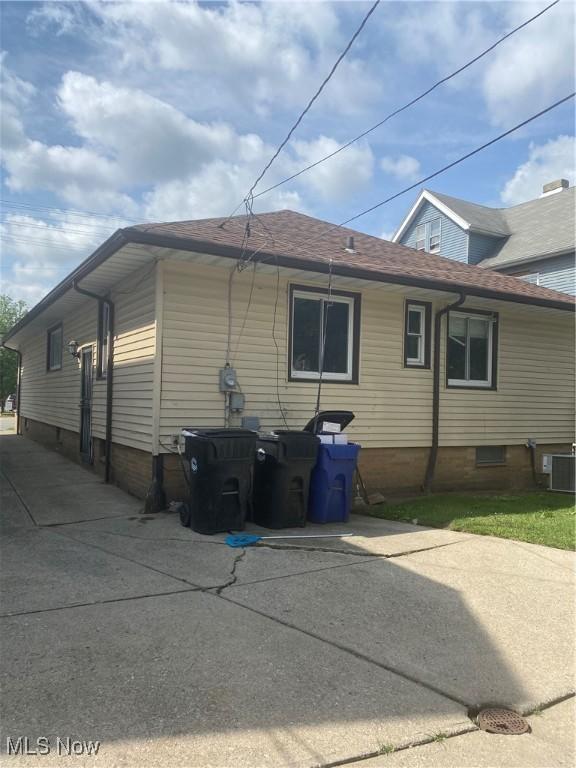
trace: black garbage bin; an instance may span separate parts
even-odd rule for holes
[[[319,443],[318,437],[307,432],[295,431],[278,431],[270,435],[261,437],[256,442],[257,455],[254,472],[253,508],[252,513],[254,522],[264,527],[276,529],[291,527],[305,526],[307,517],[310,479],[311,472],[316,462]]]
[[[235,429],[203,429],[187,428],[182,431],[185,440],[184,459],[186,473],[190,491],[189,500],[181,512],[181,523],[199,533],[210,534],[232,530],[243,530],[251,491],[252,471],[257,435],[254,431]]]

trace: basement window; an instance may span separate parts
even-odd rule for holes
[[[55,326],[47,331],[47,371],[53,371],[60,370],[62,366],[63,336],[63,328],[61,323],[60,325]]]
[[[476,448],[476,466],[506,465],[506,446],[481,446]]]
[[[322,371],[322,380],[357,383],[358,377],[359,327],[360,298],[358,294],[322,290],[291,286],[290,293],[290,380],[318,380]]]

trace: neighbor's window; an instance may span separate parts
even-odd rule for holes
[[[506,463],[506,446],[480,446],[476,448],[476,465],[482,466],[483,465],[502,465]]]
[[[63,336],[63,329],[61,324],[47,331],[47,370],[50,371],[60,370],[62,366]]]
[[[98,377],[102,377],[106,375],[108,368],[108,359],[110,340],[110,311],[109,304],[105,302],[100,302],[99,306],[98,329],[98,344],[97,367],[97,373]]]
[[[480,314],[470,314],[454,311],[449,313],[448,328],[447,359],[447,377],[449,386],[462,386],[493,387],[495,383],[495,358],[497,319],[496,315]]]
[[[534,284],[539,285],[540,277],[540,273],[528,273],[530,274],[516,275],[516,276],[525,281]]]
[[[440,251],[441,233],[441,219],[437,218],[430,222],[429,245],[428,249],[430,253],[437,253]]]
[[[429,303],[407,301],[405,308],[404,367],[429,367],[430,329],[431,306]]]
[[[359,296],[353,294],[333,293],[329,297],[327,293],[294,288],[291,292],[291,343],[290,374],[292,379],[318,379],[322,368],[322,379],[351,382],[357,380],[357,342],[354,337],[358,327]],[[324,348],[324,359],[322,365],[322,352]]]
[[[415,237],[416,241],[415,244],[415,248],[419,250],[425,250],[426,246],[426,224],[420,224],[416,226],[415,233]]]

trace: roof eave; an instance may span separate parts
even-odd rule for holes
[[[72,288],[75,282],[81,279],[128,243],[136,243],[189,252],[201,252],[238,260],[243,257],[244,251],[238,247],[216,244],[211,241],[205,241],[188,238],[184,239],[131,228],[119,229],[71,273],[54,288],[16,324],[10,330],[2,339],[1,345],[10,348],[6,343],[66,292]],[[526,297],[429,278],[419,278],[391,273],[380,272],[339,264],[332,267],[333,274],[371,281],[411,286],[446,292],[455,292],[464,291],[466,295],[575,312],[575,304],[568,301],[564,302],[536,297]],[[326,262],[305,261],[260,250],[258,261],[272,260],[280,266],[306,271],[328,272],[330,268]]]
[[[419,278],[391,273],[374,271],[332,262],[332,270],[333,274],[376,282],[404,285],[453,293],[463,291],[470,296],[538,306],[565,311],[575,311],[575,304],[570,302],[568,298],[565,302],[535,297],[526,297],[429,278]],[[222,245],[207,241],[184,239],[148,232],[137,231],[136,237],[134,229],[125,231],[131,242],[136,242],[174,250],[208,253],[228,258],[240,259],[244,254],[243,250],[235,246]],[[309,261],[262,251],[258,253],[258,262],[272,260],[280,266],[304,271],[329,272],[330,266],[327,262]]]
[[[74,283],[83,278],[117,251],[130,240],[126,238],[124,229],[120,229],[115,232],[72,272],[68,275],[15,324],[1,340],[1,345],[9,348],[6,343],[24,327],[43,312],[49,306],[73,287]]]

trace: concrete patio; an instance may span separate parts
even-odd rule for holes
[[[94,474],[19,436],[0,436],[2,524],[2,751],[8,737],[28,736],[32,746],[39,736],[101,741],[97,757],[75,757],[74,765],[196,767],[327,766],[342,760],[370,768],[385,766],[567,766],[573,764],[574,554],[526,544],[354,516],[349,526],[310,527],[306,533],[354,531],[354,538],[268,542],[240,551],[225,546],[222,536],[204,537],[180,526],[175,514],[143,515],[141,502],[100,481]],[[498,737],[479,732],[468,716],[469,709],[488,703],[506,705],[526,714],[546,710],[531,718],[533,733],[517,737]],[[53,752],[41,758],[44,765],[59,764],[62,758]],[[37,756],[11,757],[16,765],[37,763]],[[394,747],[402,751],[374,757]]]

